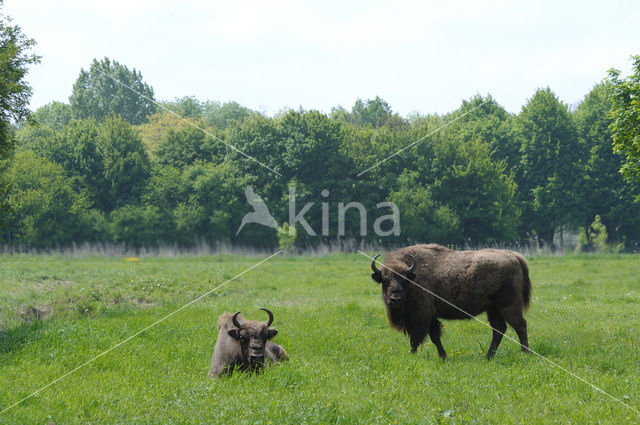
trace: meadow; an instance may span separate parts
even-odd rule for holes
[[[415,424],[611,424],[638,423],[640,415],[535,355],[522,354],[518,345],[505,338],[493,361],[484,360],[492,332],[477,321],[445,321],[443,343],[450,357],[442,363],[431,343],[425,343],[413,356],[406,337],[388,327],[379,287],[370,278],[369,259],[359,254],[333,254],[319,257],[277,256],[251,271],[0,415],[0,424]],[[232,255],[125,258],[10,255],[0,258],[0,411],[204,293],[211,290],[264,258]],[[534,293],[527,317],[531,349],[640,411],[640,259],[636,254],[528,257]],[[290,360],[257,376],[239,373],[213,382],[207,375],[216,336],[216,321],[221,312],[241,310],[247,318],[265,320],[261,307],[267,307],[275,313],[276,341],[287,349]],[[517,338],[510,327],[506,335]]]

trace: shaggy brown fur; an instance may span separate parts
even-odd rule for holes
[[[415,352],[428,333],[438,350],[440,357],[446,358],[446,353],[440,341],[442,325],[438,318],[449,319],[467,319],[486,311],[490,325],[494,328],[492,341],[486,356],[490,359],[497,350],[508,323],[516,330],[523,351],[528,352],[528,341],[526,323],[523,313],[530,303],[531,285],[526,260],[519,254],[513,251],[488,249],[477,251],[456,251],[434,244],[406,247],[389,254],[379,270],[372,261],[373,279],[382,284],[382,294],[391,326],[409,336],[412,352]],[[409,270],[413,261],[415,257],[415,270]]]
[[[226,373],[231,373],[234,369],[258,372],[265,367],[286,359],[286,353],[283,347],[270,341],[279,332],[275,329],[269,328],[272,318],[271,313],[269,322],[247,321],[237,314],[237,320],[241,327],[237,327],[233,322],[233,314],[226,312],[219,317],[218,329],[219,333],[212,358],[211,369],[209,373],[210,377],[214,378]]]

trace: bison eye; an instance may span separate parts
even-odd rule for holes
[[[245,335],[241,335],[240,337],[240,341],[243,342],[247,342],[249,338]]]

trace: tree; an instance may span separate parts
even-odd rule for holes
[[[634,181],[640,181],[640,55],[634,55],[633,60],[633,74],[621,80],[619,70],[613,69],[609,71],[609,92],[612,104],[611,111],[612,120],[611,127],[614,151],[625,156],[625,160],[620,171],[627,178]]]
[[[6,199],[9,189],[9,184],[4,176],[10,156],[15,144],[11,128],[12,124],[25,118],[29,112],[27,107],[31,94],[31,89],[25,79],[29,66],[39,62],[39,57],[29,51],[35,45],[35,41],[24,36],[19,26],[11,24],[11,19],[2,12],[3,2],[0,0],[0,77],[0,127],[0,229],[2,225],[2,218],[7,211],[8,205]]]
[[[249,178],[240,172],[236,164],[229,162],[216,164],[200,162],[180,169],[170,166],[155,166],[144,197],[146,213],[140,216],[157,217],[162,224],[155,232],[158,239],[186,245],[191,245],[201,239],[212,241],[230,240],[235,234],[243,215],[239,213],[245,206],[243,193]],[[243,231],[238,241],[268,246],[268,234],[258,235]],[[275,240],[274,235],[269,236]],[[153,215],[154,210],[158,215]]]
[[[235,147],[279,172],[283,173],[282,166],[285,149],[284,143],[276,126],[275,119],[271,119],[261,115],[256,115],[243,122],[233,121],[227,130],[227,142]],[[286,189],[279,178],[274,174],[254,162],[238,154],[231,149],[225,146],[226,160],[234,163],[246,175],[251,176],[250,184],[260,188],[260,195],[269,205],[281,203],[283,194]],[[281,222],[280,217],[273,211],[274,216]],[[285,182],[291,177],[287,176]]]
[[[184,229],[177,231],[177,227],[174,221],[174,213],[180,204],[187,201],[190,196],[190,184],[183,177],[183,171],[170,166],[162,166],[155,164],[152,169],[152,173],[143,197],[144,205],[152,207],[158,214],[163,225],[156,234],[160,239],[169,242],[186,243],[194,240],[193,231],[189,232]]]
[[[102,167],[103,171],[104,187],[98,194],[103,210],[107,212],[124,205],[139,203],[147,183],[150,172],[150,160],[135,129],[126,122],[117,117],[110,117],[99,127],[98,138],[98,148],[103,161]]]
[[[609,229],[609,242],[614,243],[627,239],[636,240],[640,237],[640,205],[633,203],[634,184],[625,180],[619,171],[625,161],[622,155],[614,153],[611,132],[612,119],[610,114],[611,106],[607,84],[598,84],[588,93],[578,107],[574,114],[578,136],[585,147],[587,157],[584,166],[584,175],[579,190],[579,196],[583,201],[582,215],[580,224],[587,238],[590,234],[588,229],[595,216],[599,215],[603,224]]]
[[[485,98],[476,96],[467,101],[463,101],[462,105],[455,113],[460,114],[468,113],[449,127],[451,131],[466,141],[476,137],[489,144],[492,158],[497,161],[505,161],[510,171],[520,162],[520,146],[510,132],[511,116],[505,109],[489,96]],[[456,117],[452,114],[446,118],[447,123]]]
[[[165,139],[170,131],[180,131],[192,127],[189,123],[174,115],[168,112],[162,110],[148,117],[148,122],[138,126],[140,136],[145,149],[151,158],[156,157],[159,144]]]
[[[160,240],[160,235],[165,225],[161,220],[159,212],[155,207],[146,205],[130,205],[126,204],[112,211],[110,215],[111,225],[111,239],[116,243],[125,243],[130,246],[138,247],[147,246],[154,246],[158,244]]]
[[[162,102],[162,106],[179,115],[182,117],[191,118],[198,118],[202,117],[203,113],[203,105],[198,99],[193,96],[186,96],[181,98],[177,98],[171,102]]]
[[[41,247],[68,243],[81,239],[83,229],[90,203],[85,194],[74,189],[71,181],[65,174],[61,166],[40,157],[32,151],[24,150],[16,154],[7,172],[12,188],[6,199],[9,209],[7,220],[8,225],[4,235],[10,244],[24,244],[28,246]]]
[[[462,244],[467,243],[478,244],[512,240],[516,238],[520,214],[516,201],[516,186],[511,176],[506,173],[506,162],[491,159],[489,144],[476,135],[467,140],[462,137],[469,132],[456,129],[449,131],[445,129],[411,152],[410,159],[404,161],[405,170],[400,173],[397,184],[392,184],[391,199],[398,204],[402,217],[402,232],[408,242],[427,241]],[[450,121],[451,117],[443,117],[443,121]],[[459,114],[460,110],[451,114]]]
[[[183,179],[189,186],[188,197],[177,205],[173,217],[177,230],[181,232],[189,231],[192,236],[191,242],[203,237],[209,240],[227,241],[234,237],[243,216],[237,212],[246,206],[243,194],[247,183],[247,178],[240,173],[235,163],[225,162],[220,164],[198,164],[187,167],[183,170]],[[255,245],[267,245],[258,239],[252,240]],[[275,234],[271,237],[275,240]],[[241,236],[240,241],[244,241]]]
[[[37,109],[31,116],[34,121],[50,128],[56,131],[61,131],[72,119],[72,115],[73,115],[71,106],[65,103],[55,101]]]
[[[357,100],[352,109],[352,112],[354,123],[362,125],[369,125],[375,128],[383,125],[391,119],[393,115],[391,107],[387,102],[377,96],[374,100],[367,100],[366,102],[360,99]]]
[[[318,194],[321,188],[331,185],[345,175],[345,159],[340,150],[340,125],[328,119],[328,117],[320,112],[312,111],[302,113],[291,111],[276,121],[277,129],[283,142],[285,149],[282,168],[286,176],[316,187]]]
[[[622,248],[622,244],[615,246],[608,245],[608,235],[606,226],[602,223],[600,215],[596,215],[593,223],[580,231],[578,238],[579,245],[575,248],[578,252],[586,250],[597,252],[602,252],[617,251]]]
[[[465,241],[474,245],[499,241],[508,241],[516,239],[520,216],[516,200],[516,185],[511,177],[506,172],[506,163],[502,161],[495,161],[491,158],[489,145],[477,136],[467,141],[463,141],[445,133],[438,138],[434,148],[434,156],[429,169],[435,174],[430,187],[435,198],[441,205],[445,205],[457,214],[460,220],[461,231]],[[462,240],[453,240],[453,242],[462,242]]]
[[[108,190],[104,170],[104,157],[99,145],[99,127],[93,119],[87,120],[74,120],[64,128],[53,145],[59,147],[59,153],[50,156],[51,159],[62,165],[69,176],[80,178],[83,186],[86,190],[95,206],[102,210],[105,206],[102,202],[102,195],[104,191]]]
[[[25,118],[29,113],[27,106],[31,95],[31,89],[25,79],[29,66],[39,62],[39,56],[29,52],[36,42],[23,35],[19,26],[11,24],[11,19],[2,13],[3,2],[0,0],[0,73],[1,77],[0,82],[0,162],[8,157],[13,145],[13,141],[10,132],[10,125]]]
[[[514,134],[520,145],[521,158],[516,170],[516,182],[519,188],[523,228],[525,232],[534,231],[540,241],[552,244],[555,229],[561,226],[576,223],[577,219],[576,214],[581,211],[579,194],[580,176],[580,161],[584,156],[583,148],[578,142],[575,126],[568,111],[568,107],[559,101],[550,88],[537,91],[514,120]]]
[[[37,122],[32,121],[15,132],[15,139],[18,150],[23,149],[33,150],[43,157],[48,158],[52,158],[52,149],[56,146],[58,134],[51,128]]]
[[[376,99],[363,101],[362,99],[357,99],[349,114],[343,107],[333,108],[332,113],[332,118],[362,126],[369,126],[375,128],[386,126],[396,127],[406,125],[406,121],[402,119],[399,115],[393,113],[391,106],[385,101],[379,97],[374,98]]]
[[[113,114],[121,116],[124,120],[131,124],[136,125],[146,122],[148,116],[153,114],[156,110],[154,102],[154,95],[152,87],[143,82],[141,73],[135,69],[131,70],[124,65],[105,57],[100,63],[95,58],[88,72],[81,68],[79,76],[74,84],[70,102],[72,109],[75,118],[93,118],[100,122]]]
[[[104,175],[103,153],[99,147],[99,127],[95,120],[73,120],[59,132],[36,122],[19,129],[16,133],[19,148],[32,150],[44,158],[61,166],[68,177],[72,179],[74,187],[86,191],[92,203],[99,209],[104,208],[102,199],[104,192],[108,190]]]
[[[406,169],[399,177],[399,186],[397,190],[391,192],[389,200],[397,205],[401,213],[402,232],[408,243],[419,243],[430,242],[446,244],[463,239],[462,230],[460,226],[460,217],[449,207],[433,199],[433,195],[429,187],[421,183],[419,172]]]
[[[258,115],[258,113],[248,108],[242,106],[236,102],[228,102],[221,105],[217,102],[207,101],[203,106],[205,121],[208,126],[215,127],[219,129],[226,129],[234,121],[241,123],[253,116]]]
[[[212,162],[219,162],[214,160],[217,154],[224,156],[224,146],[219,146],[221,143],[204,133],[201,129],[189,126],[190,127],[178,130],[169,129],[168,132],[160,142],[157,149],[156,156],[159,163],[163,165],[169,165],[180,168],[186,165],[191,165],[197,161]],[[205,127],[201,120],[195,121],[200,128]]]

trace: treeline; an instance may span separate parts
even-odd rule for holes
[[[155,106],[153,89],[144,82],[140,73],[106,58],[81,71],[68,103],[54,102],[37,110],[15,132],[16,147],[6,171],[7,191],[2,202],[2,242],[32,247],[64,246],[74,242],[115,242],[134,246],[172,244],[188,246],[202,240],[260,247],[277,246],[279,234],[272,228],[249,223],[236,235],[244,215],[252,210],[244,195],[248,186],[261,197],[280,226],[289,220],[289,187],[295,187],[297,214],[308,201],[314,203],[304,216],[317,235],[313,237],[299,227],[295,243],[299,246],[315,245],[341,238],[386,244],[421,242],[468,245],[533,241],[552,244],[560,232],[581,232],[583,248],[591,249],[605,237],[607,244],[633,246],[640,240],[640,205],[633,202],[639,186],[623,179],[619,171],[625,159],[612,152],[610,91],[605,83],[597,84],[573,111],[548,88],[536,91],[518,115],[510,114],[492,97],[474,96],[450,114],[398,116],[383,99],[359,100],[351,109],[336,108],[329,113],[290,109],[269,117],[234,103],[202,102],[192,96]],[[380,202],[395,202],[400,212],[400,235],[382,238],[372,230]],[[347,212],[344,233],[338,227],[338,204],[358,201],[367,211],[366,236],[361,230],[361,214],[354,208]],[[358,174],[459,116],[458,120],[358,177]],[[143,97],[116,83],[110,76],[137,90]],[[328,208],[329,223],[323,223],[323,208]],[[254,158],[280,174],[275,174],[248,157]],[[196,128],[171,112],[187,118]],[[232,145],[249,157],[227,146]]]

